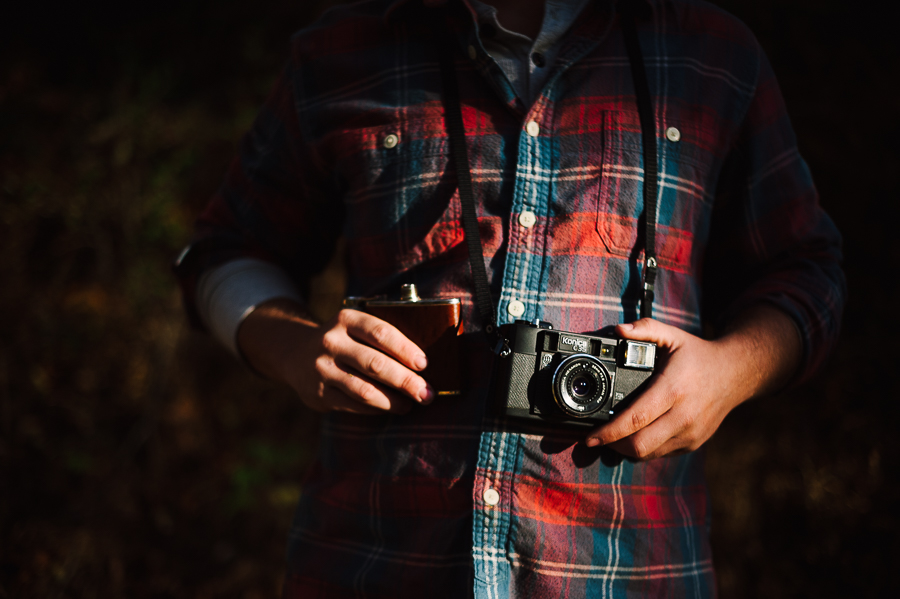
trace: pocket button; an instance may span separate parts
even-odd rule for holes
[[[384,138],[383,142],[383,146],[388,149],[391,149],[397,146],[399,139],[397,135],[393,134],[389,134]]]

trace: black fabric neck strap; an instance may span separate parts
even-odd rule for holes
[[[456,75],[453,65],[453,50],[456,42],[448,36],[440,36],[441,42],[440,56],[443,90],[443,97],[451,154],[457,177],[465,240],[467,245],[470,265],[475,287],[475,300],[481,318],[483,330],[487,335],[496,353],[509,353],[508,346],[498,331],[495,308],[492,300],[484,262],[484,256],[478,226],[476,205],[471,176]]]
[[[444,107],[452,159],[456,171],[462,214],[462,221],[475,288],[475,301],[479,311],[483,328],[497,354],[509,354],[509,349],[506,341],[499,333],[494,305],[491,298],[478,226],[476,204],[472,183],[456,74],[453,62],[456,40],[447,35],[437,35],[440,52]],[[630,0],[624,0],[622,14],[626,45],[635,85],[642,135],[645,174],[644,181],[645,258],[643,296],[641,302],[641,317],[652,316],[653,291],[657,268],[655,253],[655,230],[657,206],[657,182],[658,176],[655,126],[650,92],[636,30],[634,6]],[[439,31],[446,31],[446,27],[440,27]]]
[[[644,62],[637,33],[636,20],[637,2],[633,0],[621,0],[620,5],[624,38],[631,68],[641,126],[644,170],[643,188],[645,235],[643,296],[641,301],[640,314],[642,318],[651,317],[657,266],[655,237],[657,214],[658,180],[657,143],[653,106]]]

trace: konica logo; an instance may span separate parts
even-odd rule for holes
[[[576,338],[564,336],[563,335],[561,339],[563,344],[571,346],[574,349],[580,352],[587,353],[588,351],[588,340],[580,338]]]

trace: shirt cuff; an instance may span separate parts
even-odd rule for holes
[[[259,305],[271,299],[285,298],[303,301],[298,289],[284,270],[270,262],[249,258],[242,258],[227,262],[203,272],[197,283],[196,298],[197,308],[202,320],[213,336],[224,345],[240,360],[244,360],[237,344],[237,332],[244,319]]]

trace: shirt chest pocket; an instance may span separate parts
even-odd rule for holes
[[[442,119],[420,119],[394,122],[383,125],[343,131],[334,139],[335,177],[343,199],[346,214],[345,235],[357,263],[352,266],[362,269],[370,276],[388,275],[405,270],[444,252],[461,241],[458,198],[454,195],[455,179],[447,173],[449,149]]]
[[[690,123],[672,120],[657,128],[660,133],[657,143],[659,172],[656,252],[661,267],[682,272],[691,272],[699,268],[708,234],[714,185],[709,160],[702,148],[705,140],[703,131]],[[616,256],[630,257],[643,249],[643,162],[639,116],[635,113],[611,111],[605,114],[601,177],[597,201],[597,231],[607,251]]]

